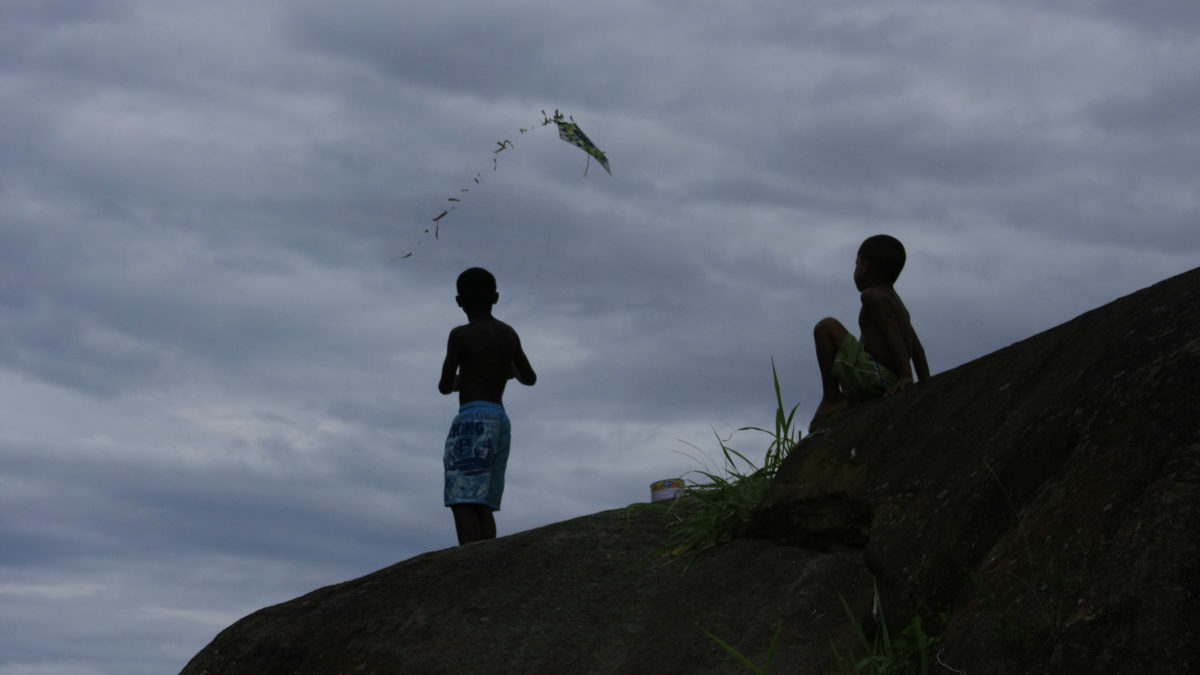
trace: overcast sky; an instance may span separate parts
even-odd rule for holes
[[[821,396],[810,328],[828,314],[853,328],[859,303],[851,276],[858,243],[887,231],[906,243],[909,263],[898,281],[936,375],[1196,265],[1200,257],[1200,3],[1025,1],[520,2],[0,0],[0,675],[144,675],[176,672],[221,629],[249,612],[456,542],[451,516],[442,505],[442,443],[458,402],[435,389],[448,330],[465,319],[454,303],[456,275],[478,264],[499,277],[497,316],[516,327],[540,379],[532,389],[512,383],[504,399],[515,429],[500,535],[649,499],[649,483],[699,468],[718,434],[773,422],[772,357],[788,404],[806,424]],[[611,160],[612,177],[539,122],[556,108],[573,117]],[[758,459],[765,440],[744,432],[731,444]],[[435,238],[422,233],[450,205]]]

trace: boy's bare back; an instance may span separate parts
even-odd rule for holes
[[[519,337],[512,327],[488,314],[473,316],[469,313],[470,323],[451,329],[438,390],[445,395],[458,390],[460,404],[476,401],[486,401],[501,404],[507,380],[515,376],[524,385],[534,385],[536,376],[521,346]]]
[[[913,374],[909,366],[910,359],[917,370],[916,376],[920,379],[928,378],[929,374],[923,348],[912,326],[910,315],[902,300],[891,286],[875,286],[864,289],[861,295],[862,308],[859,317],[862,345],[880,364],[899,374],[903,383],[897,382],[902,388],[913,381]]]

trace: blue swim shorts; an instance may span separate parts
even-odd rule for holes
[[[444,464],[445,474],[444,502],[447,507],[457,504],[483,504],[495,511],[499,510],[504,486],[506,465],[509,457],[511,430],[510,422],[502,405],[481,401],[475,401],[462,405],[451,426],[445,445]]]

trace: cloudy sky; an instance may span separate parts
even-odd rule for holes
[[[541,379],[532,390],[513,384],[504,399],[515,427],[500,535],[649,499],[649,482],[702,467],[717,434],[773,421],[772,358],[788,404],[806,424],[820,396],[810,327],[828,314],[853,327],[859,302],[850,276],[858,243],[883,231],[905,242],[910,261],[898,283],[937,374],[1194,266],[1200,258],[1200,5],[1193,2],[813,1],[612,2],[307,0],[0,0],[0,675],[146,674],[176,672],[222,628],[249,612],[456,542],[450,514],[441,504],[441,445],[458,403],[435,390],[448,329],[464,320],[454,301],[454,279],[466,266],[487,266],[500,279],[498,316],[515,326]],[[612,177],[539,122],[556,108],[572,116],[611,159]],[[732,445],[760,457],[762,438],[737,434]],[[436,239],[422,232],[451,204]]]

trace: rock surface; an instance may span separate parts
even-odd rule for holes
[[[719,636],[761,666],[777,624],[782,627],[772,673],[854,672],[833,656],[862,655],[839,595],[871,632],[875,587],[892,635],[921,615],[931,630],[946,616],[931,672],[1006,673],[1193,672],[1200,663],[1200,268],[1107,305],[1045,332],[920,383],[899,396],[854,407],[802,441],[777,474],[770,493],[736,540],[691,561],[653,555],[666,536],[663,516],[645,510],[613,510],[477,544],[424,554],[383,570],[252,614],[223,631],[185,667],[183,674],[348,673],[727,673],[747,672],[703,632]]]

